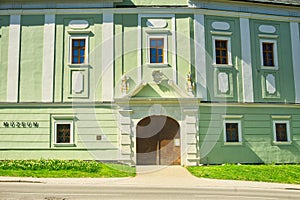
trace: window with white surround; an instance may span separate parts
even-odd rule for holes
[[[274,142],[277,143],[289,143],[291,142],[290,131],[290,124],[288,120],[276,120],[274,121],[273,122],[273,126],[274,138]]]
[[[232,66],[232,62],[231,43],[231,38],[229,37],[224,37],[214,36],[212,37],[213,41],[213,65],[218,66],[226,66],[230,67]]]
[[[147,64],[152,66],[156,66],[156,65],[160,66],[164,65],[168,65],[168,45],[167,34],[153,34],[149,33],[148,35],[147,33]]]
[[[224,120],[224,142],[228,144],[233,144],[235,143],[240,144],[242,142],[242,138],[241,121],[239,120]]]
[[[88,36],[86,35],[70,35],[69,40],[69,64],[72,65],[86,65],[89,63],[88,56],[89,52],[88,51]]]
[[[262,68],[273,69],[278,69],[278,59],[277,46],[277,42],[276,40],[268,39],[260,39],[260,46],[261,64]]]
[[[76,117],[72,115],[54,115],[52,116],[53,138],[53,143],[54,147],[65,146],[75,146],[75,139],[74,134],[75,136],[74,129],[74,124]]]

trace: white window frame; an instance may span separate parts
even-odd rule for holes
[[[278,65],[278,53],[277,44],[277,40],[271,39],[260,39],[260,52],[261,64],[261,68],[264,69],[278,70],[279,66]],[[264,66],[263,49],[263,43],[273,43],[274,62],[274,66]]]
[[[74,142],[74,121],[72,120],[55,120],[54,123],[54,139],[53,144],[56,146],[65,146],[72,145],[72,147],[75,143]],[[57,143],[57,125],[59,124],[69,124],[70,126],[70,143]]]
[[[69,65],[76,66],[88,65],[89,63],[89,36],[87,35],[69,35],[69,59],[68,61]],[[77,64],[73,64],[72,61],[72,40],[74,39],[85,39],[85,62],[83,63]]]
[[[290,130],[290,121],[288,120],[273,120],[273,143],[276,144],[290,144],[292,143],[291,139]],[[287,141],[277,141],[276,136],[276,124],[279,123],[284,123],[286,124],[286,128],[287,130],[286,129],[287,135]]]
[[[241,124],[241,120],[224,120],[223,124],[223,128],[224,144],[230,144],[228,145],[234,144],[232,145],[237,144],[239,145],[242,144],[242,133]],[[226,124],[228,123],[237,123],[238,125],[238,141],[236,142],[227,142],[226,137],[227,139],[226,134]]]
[[[218,36],[213,36],[212,38],[213,42],[212,47],[213,45],[213,65],[217,67],[231,67],[233,66],[232,61],[232,54],[231,43],[231,39],[230,37]],[[217,64],[216,61],[216,51],[215,44],[216,40],[226,40],[227,42],[227,46],[228,63],[226,64]]]
[[[153,67],[157,66],[160,67],[164,66],[168,66],[168,35],[163,33],[159,34],[155,33],[155,34],[148,33],[146,37],[146,47],[147,51],[146,56],[147,65]],[[152,39],[160,39],[160,38],[164,39],[164,48],[163,52],[164,54],[164,58],[163,63],[151,63],[150,52],[150,46],[151,48],[150,41]]]

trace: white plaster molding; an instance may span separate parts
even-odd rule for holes
[[[292,50],[293,65],[294,77],[295,96],[295,103],[300,103],[300,62],[300,47],[299,28],[299,24],[295,22],[291,22],[290,25],[291,32]]]
[[[259,27],[259,31],[263,33],[275,33],[276,32],[276,28],[274,26],[270,25],[260,25]]]
[[[226,22],[213,22],[212,24],[212,28],[214,28],[216,30],[229,30],[230,28],[230,24]]]
[[[177,43],[176,39],[177,41],[176,28],[176,16],[175,14],[171,16],[172,20],[171,19],[172,25],[172,49],[171,51],[173,56],[172,57],[173,76],[173,80],[177,85],[178,83],[177,78],[178,80],[177,73]]]
[[[197,92],[196,96],[203,99],[203,101],[207,101],[207,94],[206,73],[206,60],[205,39],[205,32],[204,19],[204,15],[200,14],[195,14],[194,17],[194,26],[195,32],[194,30],[195,46],[195,62],[196,74]]]
[[[72,71],[72,93],[79,94],[83,92],[84,90],[84,76],[82,72],[80,71]]]
[[[138,75],[138,83],[141,83],[142,81],[142,29],[141,20],[142,16],[140,13],[138,16],[138,31],[137,35],[138,45],[138,56],[137,60],[138,58],[137,64],[138,64],[137,68],[138,67],[137,71]]]
[[[241,41],[242,59],[242,68],[243,94],[243,98],[244,102],[250,102],[248,103],[254,102],[253,78],[252,69],[251,45],[250,40],[251,42],[250,33],[250,28],[249,19],[245,18],[240,18]]]
[[[53,92],[54,86],[54,71],[55,43],[55,15],[53,14],[47,14],[49,15],[45,15],[44,38],[43,60],[42,86],[42,101],[45,102],[52,102],[53,100],[54,90]]]
[[[21,24],[20,26],[21,20],[21,15],[11,15],[10,18],[9,38],[8,57],[8,71],[7,78],[8,76],[7,83],[7,101],[10,102],[18,102],[19,79],[19,71],[20,45],[20,40]]]
[[[148,27],[153,29],[164,28],[167,26],[167,21],[163,19],[148,19],[146,24]]]
[[[269,94],[275,94],[276,90],[276,85],[275,76],[272,74],[268,74],[266,77],[266,89]]]
[[[229,90],[229,78],[227,73],[222,72],[218,74],[218,88],[221,93],[226,94]]]
[[[85,29],[89,27],[89,22],[86,20],[71,20],[69,23],[70,28],[75,29]]]
[[[102,47],[102,100],[105,101],[113,101],[114,86],[113,82],[114,78],[114,69],[113,71],[114,63],[114,14],[111,12],[107,12],[103,13],[103,21],[102,42],[103,40]]]

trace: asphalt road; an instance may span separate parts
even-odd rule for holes
[[[39,183],[0,183],[0,199],[3,200],[78,200],[82,199],[89,200],[102,200],[107,199],[111,200],[128,199],[133,200],[137,199],[139,200],[143,199],[147,200],[160,199],[169,199],[173,200],[190,199],[188,200],[197,199],[220,199],[224,200],[245,199],[262,199],[266,200],[277,199],[300,199],[300,190],[295,188],[273,189],[246,188],[218,187],[207,187],[187,188],[165,187],[151,187],[129,186],[112,186],[90,185],[51,184]]]

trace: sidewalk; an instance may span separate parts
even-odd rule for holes
[[[175,188],[206,188],[212,187],[216,188],[221,187],[225,187],[233,189],[237,188],[242,189],[272,189],[295,190],[300,191],[300,185],[286,184],[271,183],[257,182],[235,181],[229,180],[220,180],[201,178],[197,178],[191,175],[184,167],[176,166],[137,166],[137,177],[121,178],[32,178],[10,177],[0,177],[0,182],[13,183],[20,182],[24,183],[39,184],[43,184],[82,185],[96,185],[108,187],[111,186],[138,187],[153,187],[166,188],[170,187]]]

